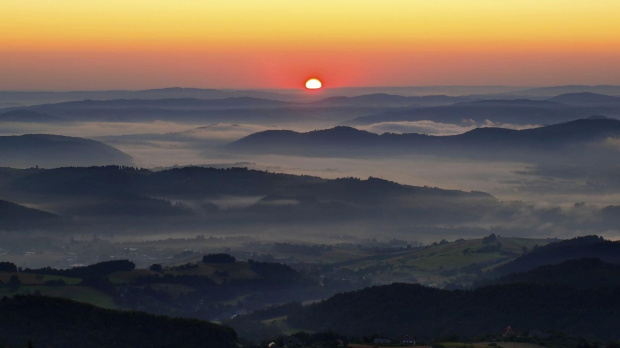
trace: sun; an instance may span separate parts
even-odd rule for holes
[[[306,81],[305,86],[308,90],[309,89],[313,90],[322,88],[322,82],[316,78],[311,78]]]

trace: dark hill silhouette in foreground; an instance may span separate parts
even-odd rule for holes
[[[582,290],[560,285],[513,284],[479,288],[472,291],[435,289],[415,284],[391,284],[336,295],[322,302],[305,307],[289,316],[289,324],[293,327],[321,331],[331,330],[350,336],[367,336],[374,333],[396,338],[412,332],[419,337],[433,337],[455,335],[471,337],[500,332],[507,324],[522,332],[534,330],[553,330],[567,332],[573,335],[608,340],[620,339],[617,324],[620,320],[620,300],[617,287],[594,290]]]
[[[30,341],[34,347],[140,347],[212,347],[237,348],[237,335],[232,329],[207,322],[190,319],[172,318],[137,312],[119,311],[104,309],[63,299],[38,296],[16,296],[12,298],[1,298],[0,303],[0,336],[3,342],[15,347],[24,346]]]
[[[45,167],[80,166],[107,165],[111,164],[122,165],[132,165],[132,157],[115,148],[97,141],[82,138],[43,134],[27,134],[19,136],[0,136],[0,162],[3,166],[18,167],[32,167],[36,166]]]
[[[560,153],[578,157],[592,145],[608,138],[620,136],[620,120],[596,117],[531,129],[517,130],[502,128],[478,128],[462,134],[450,136],[432,136],[414,133],[406,134],[385,133],[380,135],[343,126],[330,129],[301,133],[290,131],[267,131],[253,134],[227,145],[228,150],[251,153],[269,153],[317,156],[352,156],[356,157],[422,154],[487,158],[527,160],[541,156],[545,157],[552,153],[555,158]],[[594,153],[600,156],[605,148],[597,148]],[[585,156],[592,158],[591,153]]]

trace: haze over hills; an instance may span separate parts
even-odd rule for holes
[[[43,113],[25,109],[18,109],[16,110],[10,111],[0,114],[0,122],[14,122],[37,123],[56,123],[66,121],[60,118]]]
[[[504,123],[522,125],[557,123],[596,114],[602,114],[612,117],[620,117],[620,104],[615,97],[589,93],[565,94],[546,100],[499,98],[495,96],[450,96],[442,95],[408,96],[380,93],[349,96],[320,96],[314,100],[290,100],[240,95],[221,95],[217,98],[199,98],[191,93],[186,96],[172,88],[170,94],[163,90],[157,93],[153,92],[143,99],[139,93],[122,99],[101,98],[97,100],[79,100],[47,104],[31,105],[27,110],[55,115],[60,118],[75,121],[135,122],[156,120],[180,122],[250,122],[256,124],[268,122],[305,122],[329,120],[332,124],[357,125],[366,125],[375,123],[430,120],[442,123],[461,124],[465,122],[481,124],[489,121],[499,124]],[[5,108],[4,111],[11,111],[17,108]],[[159,98],[147,98],[155,95]]]
[[[41,227],[59,218],[59,216],[51,213],[23,206],[0,199],[0,229],[5,228],[18,228]]]
[[[445,94],[451,96],[460,96],[473,94],[478,95],[515,91],[523,89],[518,87],[508,87],[452,86],[429,86],[427,87],[370,87],[336,88],[329,89],[320,94],[310,96],[305,93],[296,89],[239,90],[223,89],[187,88],[176,87],[142,90],[61,91],[0,91],[0,106],[25,106],[46,103],[53,103],[91,99],[98,100],[123,99],[160,99],[183,98],[212,99],[222,99],[232,97],[247,97],[262,98],[286,101],[304,102],[338,96],[353,97],[366,94],[386,93],[407,96],[417,96]]]
[[[221,99],[235,97],[243,97],[266,98],[281,100],[286,99],[286,93],[279,93],[275,91],[270,91],[252,90],[242,91],[211,89],[172,87],[159,89],[139,90],[135,91],[127,90],[76,91],[0,91],[0,106],[3,103],[18,103],[24,106],[46,103],[53,103],[85,100],[89,99],[98,100],[125,99],[161,99],[192,98],[208,100],[211,99]]]
[[[112,147],[97,141],[82,138],[43,134],[27,134],[20,136],[0,136],[0,163],[5,166],[20,168],[32,167],[37,166],[47,168],[53,167],[103,165],[115,164],[120,165],[132,165],[132,160],[130,156]]]
[[[584,104],[588,105],[595,104],[603,105],[608,104],[620,104],[620,97],[601,94],[592,93],[588,92],[581,92],[579,93],[569,93],[556,96],[548,99],[550,101],[573,105],[579,105]]]
[[[602,348],[620,348],[620,17],[619,0],[287,1],[108,0],[12,1],[0,5],[0,348]]]
[[[378,222],[387,218],[416,221],[416,223],[435,223],[475,221],[487,214],[486,210],[499,204],[492,196],[479,192],[467,192],[425,187],[412,187],[374,178],[363,180],[352,178],[328,180],[315,177],[268,173],[238,168],[220,169],[191,167],[153,172],[148,170],[122,167],[93,167],[89,168],[66,168],[25,172],[22,176],[9,172],[10,178],[3,179],[0,194],[17,202],[23,201],[52,207],[68,218],[89,218],[106,217],[106,225],[115,221],[122,227],[124,221],[142,222],[143,217],[151,219],[162,227],[182,221],[189,226],[202,223],[243,224],[263,223],[284,224],[311,219],[316,222],[339,222],[365,219]],[[239,202],[237,208],[223,205],[226,200]]]
[[[225,235],[243,233],[260,237],[266,233],[271,238],[285,238],[298,241],[339,240],[341,235],[337,231],[355,226],[354,238],[367,238],[380,232],[386,238],[415,238],[419,240],[430,240],[488,235],[490,230],[507,235],[552,237],[558,233],[567,234],[584,232],[597,233],[613,230],[618,222],[614,212],[618,210],[618,205],[578,205],[568,208],[553,206],[540,207],[526,202],[503,202],[486,193],[404,185],[376,178],[362,180],[355,178],[325,179],[317,177],[270,173],[240,168],[222,169],[190,167],[154,171],[125,167],[66,168],[0,172],[0,197],[17,204],[46,208],[62,216],[61,220],[48,224],[46,230],[80,233],[87,226],[90,233],[123,233],[136,239],[143,235],[182,234],[194,231],[213,231]],[[290,233],[291,226],[298,226],[294,233]]]
[[[520,89],[516,91],[512,91],[501,93],[505,95],[528,97],[532,97],[547,98],[563,94],[578,93],[591,93],[620,96],[620,86],[610,85],[565,85],[563,86],[555,86],[532,88]]]
[[[455,103],[481,99],[480,97],[468,96],[453,96],[439,95],[417,96],[405,96],[382,93],[362,95],[352,97],[340,96],[322,99],[312,103],[312,105],[331,106],[359,106],[363,105],[374,106],[409,106],[422,105],[426,106],[437,105],[446,105]]]
[[[263,98],[287,101],[303,101],[308,99],[302,91],[291,89],[267,89],[245,90],[170,87],[164,88],[141,90],[56,91],[0,91],[0,105],[6,103],[18,103],[25,105],[94,99],[104,100],[109,99],[155,99],[178,98],[221,99],[231,97],[248,97]],[[359,95],[384,93],[408,97],[413,96],[446,95],[453,97],[474,95],[479,96],[503,96],[507,98],[524,97],[545,98],[567,93],[575,93],[586,92],[613,95],[620,95],[620,86],[604,85],[595,86],[583,85],[568,85],[533,88],[502,86],[421,86],[399,87],[367,87],[331,88],[324,91],[322,95],[312,97],[316,99],[327,98],[339,96],[354,97]]]
[[[431,120],[435,122],[461,124],[465,121],[473,121],[479,124],[488,120],[494,122],[520,125],[537,124],[550,124],[564,122],[597,114],[602,114],[611,117],[620,117],[620,108],[615,97],[611,97],[599,95],[588,95],[586,99],[581,94],[559,96],[546,100],[514,99],[497,100],[490,99],[459,103],[441,106],[418,108],[411,108],[389,111],[379,114],[360,117],[344,122],[343,125],[366,125],[374,123]],[[570,104],[566,103],[567,100],[573,100]],[[592,103],[593,98],[598,102]]]
[[[41,104],[30,106],[26,110],[52,114],[67,120],[78,122],[139,122],[166,121],[170,122],[202,124],[209,123],[237,123],[270,124],[276,123],[289,124],[295,123],[318,124],[325,123],[334,124],[363,115],[367,115],[387,110],[391,106],[363,105],[357,105],[342,107],[308,103],[294,103],[262,98],[244,97],[231,97],[223,99],[211,99],[207,100],[192,98],[87,100],[65,102],[50,104]],[[7,108],[0,111],[11,111],[17,108]]]
[[[379,156],[402,156],[414,154],[449,156],[526,161],[535,161],[541,157],[555,156],[559,154],[577,157],[586,155],[589,146],[600,145],[600,149],[591,153],[600,156],[604,151],[611,159],[618,154],[612,149],[607,149],[600,143],[609,138],[616,138],[620,136],[620,120],[595,117],[565,123],[530,129],[518,130],[499,128],[479,128],[462,134],[450,136],[431,136],[420,134],[401,134],[385,133],[380,135],[347,127],[341,127],[304,133],[289,131],[267,131],[253,134],[230,144],[226,147],[232,151],[252,153],[266,153],[289,154],[312,156],[351,156],[356,157]]]

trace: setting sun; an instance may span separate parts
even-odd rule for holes
[[[319,80],[315,78],[310,78],[312,79],[307,80],[305,84],[305,87],[308,89],[320,89],[322,86],[322,82]]]

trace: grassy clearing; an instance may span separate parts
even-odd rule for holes
[[[375,283],[387,283],[395,281],[415,281],[427,284],[439,284],[447,282],[463,274],[471,274],[476,270],[487,271],[515,259],[525,252],[533,249],[536,245],[541,246],[548,244],[553,240],[505,237],[500,237],[495,241],[485,244],[482,239],[462,240],[436,244],[421,248],[405,249],[379,254],[366,254],[359,258],[337,263],[336,266],[357,271],[366,269],[370,270]]]

